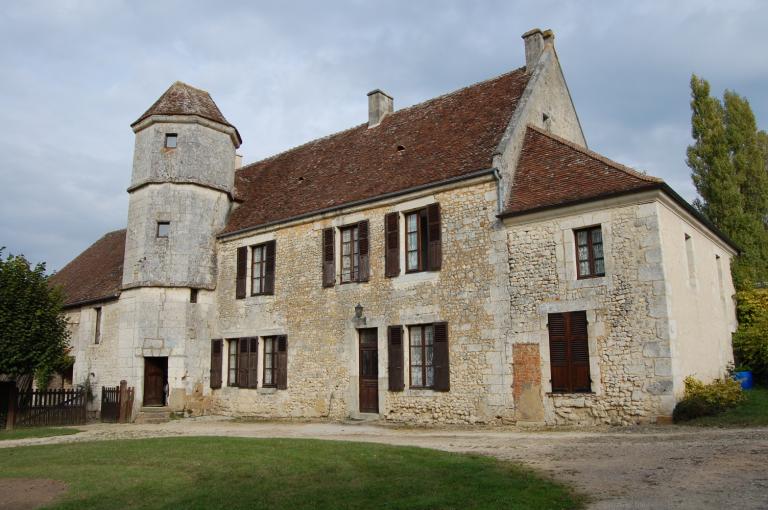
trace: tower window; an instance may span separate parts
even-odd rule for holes
[[[198,289],[194,288],[190,288],[190,303],[197,303],[198,301]]]
[[[170,222],[157,222],[157,226],[156,237],[159,238],[168,238],[170,229]]]
[[[178,135],[175,133],[166,133],[165,136],[165,147],[168,148],[176,148],[177,146],[177,139]]]

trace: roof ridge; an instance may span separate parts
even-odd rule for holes
[[[210,96],[210,92],[204,89],[197,87],[194,86],[180,80],[176,80],[169,88],[169,89],[173,87],[174,85],[178,84],[194,90],[200,92],[204,93]]]
[[[585,147],[583,147],[571,141],[547,131],[539,127],[528,123],[526,127],[557,142],[567,146],[585,155],[632,176],[650,182],[664,182],[663,179],[653,176],[647,174],[617,162]]]
[[[513,74],[520,71],[525,71],[525,65],[498,75],[460,88],[428,99],[423,101],[395,111],[387,116],[388,119],[418,107],[422,107],[436,101],[464,91],[468,89],[494,81]],[[367,121],[340,131],[333,133],[308,141],[259,160],[244,165],[237,170],[238,172],[261,163],[267,162],[285,154],[312,144],[318,142],[323,141],[350,131],[361,128],[363,126],[367,125]]]

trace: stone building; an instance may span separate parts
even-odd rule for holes
[[[722,375],[731,358],[730,334],[736,328],[729,265],[738,249],[663,182],[589,151],[554,48],[554,35],[537,29],[524,34],[526,65],[509,73],[395,112],[392,98],[378,89],[368,93],[368,122],[246,166],[239,166],[240,135],[219,110],[207,92],[176,82],[132,126],[136,136],[127,228],[105,235],[52,278],[65,289],[75,357],[74,380],[100,387],[125,379],[137,390],[136,408],[274,418],[293,417],[340,419],[371,416],[408,423],[647,423],[670,414],[687,375],[708,379]]]

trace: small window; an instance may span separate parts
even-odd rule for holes
[[[175,133],[166,133],[165,138],[165,148],[173,149],[177,147],[177,134]]]
[[[266,245],[260,245],[252,247],[252,290],[251,295],[263,294],[264,290],[266,263]]]
[[[157,226],[156,235],[157,238],[168,238],[170,229],[170,222],[157,222]]]
[[[439,204],[435,203],[425,208],[405,213],[405,260],[407,273],[440,270],[442,257],[441,238],[441,216]]]
[[[412,388],[432,388],[434,385],[434,325],[409,326],[410,348],[410,382]]]
[[[95,317],[95,327],[94,340],[94,344],[99,344],[101,339],[101,331],[102,313],[102,309],[103,308],[99,307],[94,308],[96,316]]]
[[[190,288],[190,303],[197,303],[198,299],[198,289],[194,288]]]
[[[357,281],[359,272],[360,260],[359,230],[357,224],[349,227],[345,227],[341,229],[341,283],[345,283]]]
[[[263,378],[262,387],[276,387],[277,383],[276,375],[277,359],[277,337],[266,337],[264,340]]]
[[[577,262],[577,277],[580,279],[604,276],[605,274],[602,231],[600,226],[583,229],[575,231]]]

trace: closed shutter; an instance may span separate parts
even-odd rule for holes
[[[277,366],[276,381],[277,389],[287,389],[287,336],[279,336],[277,339]]]
[[[275,273],[275,264],[276,246],[275,241],[271,241],[265,244],[265,264],[264,281],[263,294],[272,295],[274,294]]]
[[[237,374],[237,386],[241,388],[248,388],[249,363],[249,358],[248,354],[249,350],[249,339],[245,338],[240,338],[237,343],[238,347]]]
[[[211,341],[211,355],[210,378],[210,388],[213,389],[221,388],[222,384],[222,349],[223,341],[220,339],[215,339]]]
[[[403,328],[399,325],[388,327],[388,359],[389,367],[388,371],[389,391],[402,391],[404,387],[403,360]]]
[[[327,228],[323,230],[323,262],[322,260],[323,287],[333,287],[335,284],[335,264],[334,247],[335,241],[333,228]]]
[[[359,262],[358,281],[363,282],[368,281],[370,269],[369,258],[369,224],[367,220],[358,223]]]
[[[388,213],[385,217],[385,277],[394,277],[398,276],[400,272],[399,259],[399,213]]]
[[[258,337],[247,339],[249,344],[248,363],[247,362],[248,370],[248,388],[257,388],[258,376]]]
[[[570,382],[568,356],[568,348],[566,314],[558,313],[548,315],[551,376],[552,392],[566,392],[570,391]]]
[[[589,362],[588,341],[586,311],[577,311],[569,314],[570,338],[569,338],[571,369],[571,391],[576,392],[591,392],[591,383],[589,369]]]
[[[436,203],[430,204],[427,208],[428,238],[428,262],[427,266],[428,270],[433,271],[440,270],[442,261],[441,236],[441,216],[440,205]]]
[[[448,327],[448,323],[436,323],[434,326],[434,352],[433,356],[434,374],[434,389],[438,391],[449,391],[450,387],[450,371],[449,354]]]
[[[236,268],[236,299],[244,299],[246,295],[247,259],[248,247],[241,247],[237,249]]]

